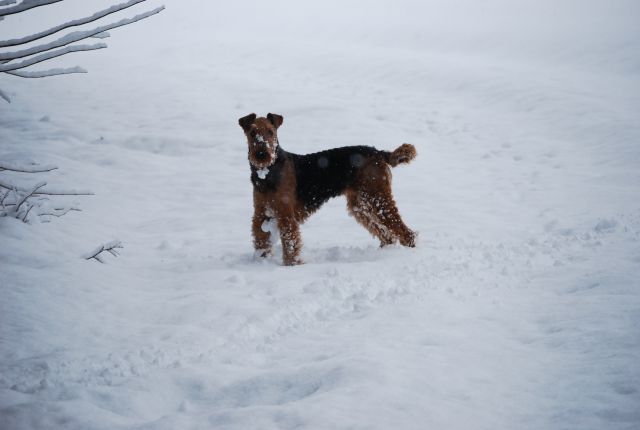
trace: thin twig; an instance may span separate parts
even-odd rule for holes
[[[21,198],[16,204],[15,212],[16,214],[20,211],[20,207],[27,201],[27,199],[34,195],[35,192],[39,189],[45,186],[46,186],[47,183],[43,181],[34,186],[28,193],[24,194]]]
[[[83,258],[87,260],[94,259],[101,263],[105,263],[99,255],[104,252],[108,252],[116,257],[119,255],[117,249],[122,249],[123,247],[119,239],[114,241],[103,244],[98,247],[93,251],[84,255]]]
[[[0,207],[1,205],[3,209],[6,209],[6,205],[5,207],[4,202],[6,198],[10,193],[12,191],[8,191],[3,195],[1,196],[0,201]]]
[[[39,213],[38,216],[48,216],[61,217],[67,214],[68,212],[73,211],[81,211],[81,209],[75,208],[55,208],[54,211],[62,211],[59,213]]]
[[[23,218],[22,219],[22,220],[25,224],[27,221],[27,217],[30,211],[33,209],[34,205],[30,205]]]

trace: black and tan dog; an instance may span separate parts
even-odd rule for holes
[[[404,224],[400,216],[391,192],[391,167],[411,161],[416,155],[415,146],[405,143],[392,152],[379,150],[366,146],[353,146],[337,148],[306,155],[293,154],[282,149],[277,139],[277,128],[283,124],[283,116],[270,113],[266,117],[257,117],[253,113],[238,120],[248,140],[248,157],[250,163],[254,205],[252,228],[255,249],[261,257],[271,254],[271,233],[268,225],[274,220],[280,233],[283,250],[283,261],[285,265],[301,264],[300,253],[302,244],[298,225],[330,198],[345,194],[349,212],[373,235],[379,239],[382,246],[399,241],[403,246],[414,247],[416,234]]]

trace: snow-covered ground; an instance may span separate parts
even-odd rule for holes
[[[61,57],[58,65],[87,67],[89,74],[36,80],[0,77],[0,88],[11,96],[13,104],[0,103],[0,161],[54,163],[60,169],[41,175],[0,172],[0,178],[28,185],[44,179],[53,187],[91,189],[95,196],[55,199],[83,209],[46,222],[0,218],[0,429],[639,429],[640,423],[640,2],[634,1],[513,1],[507,0],[303,2],[287,1],[202,2],[166,1],[167,9],[151,19],[113,31],[106,50]],[[251,193],[245,141],[236,119],[250,112],[283,114],[280,141],[287,150],[301,153],[345,145],[368,144],[386,150],[411,141],[420,153],[411,165],[394,168],[394,193],[405,222],[420,233],[417,249],[381,248],[346,212],[344,199],[333,200],[303,226],[305,266],[282,267],[279,255],[268,261],[254,261],[250,235]],[[20,36],[34,28],[83,15],[110,2],[70,0],[1,21],[0,39]],[[116,239],[124,243],[120,258],[107,255],[103,264],[81,258],[98,245]],[[135,12],[162,4],[150,1]]]

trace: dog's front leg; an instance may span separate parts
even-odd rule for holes
[[[260,199],[254,199],[254,213],[252,221],[252,228],[253,242],[256,256],[262,257],[266,257],[272,253],[272,245],[270,229],[266,228],[268,223],[272,220],[268,213],[267,207],[258,200]]]
[[[278,223],[283,251],[283,264],[288,266],[302,264],[304,262],[300,259],[300,255],[302,244],[298,223],[294,218],[293,214],[281,216],[279,213],[278,218]]]

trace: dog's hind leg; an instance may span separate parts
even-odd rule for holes
[[[347,205],[349,213],[366,229],[375,237],[379,239],[381,247],[394,243],[395,239],[393,233],[381,221],[376,214],[373,206],[369,204],[369,201],[357,192],[350,192],[346,194],[347,200]]]
[[[380,240],[382,246],[388,245],[398,241],[404,246],[411,247],[415,247],[416,233],[409,229],[401,218],[395,202],[389,193],[377,191],[369,192],[361,191],[356,193],[351,193],[347,197],[349,211],[356,219],[361,224],[369,231]]]
[[[400,243],[402,245],[408,247],[415,247],[416,233],[406,226],[400,215],[394,200],[390,193],[380,193],[373,198],[376,203],[377,215],[380,221],[386,228],[390,230]]]
[[[374,157],[366,161],[359,173],[358,181],[354,185],[347,193],[348,205],[349,209],[356,219],[375,236],[379,238],[383,246],[399,241],[403,246],[415,247],[416,234],[406,226],[401,217],[393,198],[391,186],[392,177],[390,167],[385,160]]]

